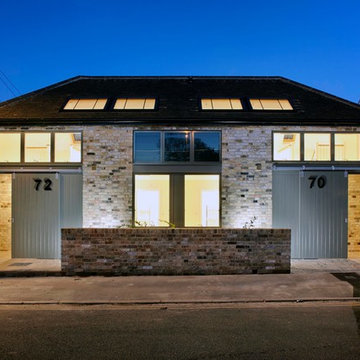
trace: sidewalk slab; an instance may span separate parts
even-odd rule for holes
[[[38,303],[42,302],[53,303],[154,303],[179,302],[210,302],[269,301],[278,301],[333,299],[349,299],[354,297],[355,291],[354,287],[349,281],[343,281],[329,273],[316,273],[312,274],[247,275],[197,276],[141,276],[119,277],[46,277],[24,278],[0,278],[0,303]]]

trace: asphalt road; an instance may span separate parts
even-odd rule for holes
[[[111,307],[46,308],[30,306],[24,309],[17,307],[0,307],[0,359],[30,359],[34,360],[49,359],[151,359],[283,359],[360,359],[360,306],[340,305],[317,305],[299,304],[295,306],[279,305],[254,306],[246,305],[230,308],[170,308],[142,309],[136,308],[122,309]]]

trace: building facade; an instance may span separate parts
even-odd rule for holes
[[[276,77],[77,77],[0,104],[0,250],[8,251],[10,257],[60,258],[60,228],[78,227],[95,228],[158,227],[291,228],[291,255],[295,258],[348,258],[360,257],[360,137],[360,109],[358,105],[284,78]]]

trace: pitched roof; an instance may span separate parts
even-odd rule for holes
[[[128,77],[106,76],[100,77],[78,76],[10,100],[0,104],[0,125],[51,125],[64,124],[68,125],[91,124],[129,124],[133,123],[156,124],[227,124],[280,124],[349,125],[360,125],[360,106],[351,102],[282,77],[230,77],[170,76]],[[153,111],[144,110],[128,111],[101,110],[97,111],[62,111],[63,107],[69,98],[107,98],[112,101],[122,97],[127,98],[152,97],[157,99],[157,108]],[[245,106],[243,111],[202,111],[200,105],[200,98],[242,98]],[[247,104],[249,98],[288,98],[294,107],[294,111],[253,111]]]

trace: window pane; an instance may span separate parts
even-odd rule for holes
[[[100,110],[104,109],[105,105],[106,105],[107,99],[97,99],[97,100],[93,108],[95,110]]]
[[[72,110],[74,109],[76,105],[79,100],[80,99],[70,99],[67,103],[64,108],[66,110]]]
[[[250,103],[253,110],[261,110],[263,109],[261,104],[259,100],[257,99],[250,99]]]
[[[260,101],[262,106],[264,110],[281,110],[282,108],[278,100],[276,99],[261,99]]]
[[[220,137],[220,132],[195,132],[194,137],[194,161],[219,161]]]
[[[77,103],[74,109],[79,110],[89,110],[93,109],[97,101],[97,99],[80,99]]]
[[[219,198],[219,175],[185,175],[185,226],[203,227],[210,226],[219,226],[219,209],[220,205]]]
[[[164,156],[166,161],[190,161],[190,132],[166,132],[165,135],[165,152]]]
[[[135,132],[134,137],[134,163],[159,163],[161,159],[160,152],[160,132]]]
[[[213,109],[220,110],[230,110],[232,109],[230,101],[230,99],[212,99],[212,101]]]
[[[0,162],[20,162],[21,146],[21,137],[20,133],[1,133],[0,136]]]
[[[154,109],[155,107],[155,99],[146,99],[144,109]]]
[[[135,175],[135,226],[169,226],[169,212],[170,208],[169,201],[169,197],[170,175]]]
[[[125,106],[125,109],[143,109],[144,107],[145,99],[127,99]]]
[[[330,146],[330,134],[326,133],[317,133],[313,134],[304,134],[304,161],[330,161],[331,157]]]
[[[293,109],[290,103],[287,99],[280,99],[279,101],[281,106],[283,110],[293,110]]]
[[[55,162],[81,162],[81,133],[55,133]]]
[[[125,107],[126,99],[120,98],[122,99],[117,99],[115,104],[114,107],[115,110],[123,110]]]
[[[360,134],[335,134],[335,161],[360,161]]]
[[[300,161],[300,133],[273,133],[273,160],[288,161]]]
[[[211,110],[212,108],[212,104],[211,99],[201,99],[201,103],[202,109],[207,110]]]
[[[51,140],[50,133],[25,133],[25,162],[50,162],[50,146]]]
[[[234,110],[242,110],[242,105],[240,99],[230,99],[233,111]]]

